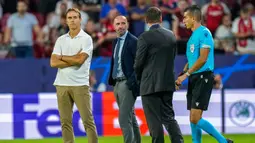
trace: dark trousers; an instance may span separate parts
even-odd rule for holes
[[[15,51],[15,54],[16,58],[32,58],[33,56],[33,47],[31,46],[16,46],[18,47],[14,47]]]
[[[172,143],[184,143],[183,137],[178,124],[176,120],[175,121],[175,116],[172,104],[173,96],[173,92],[157,92],[159,93],[155,93],[148,95],[142,96],[142,102],[146,119],[152,139],[152,143],[164,143],[164,135],[163,124],[170,135],[170,139]]]

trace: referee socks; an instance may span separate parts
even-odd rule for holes
[[[213,127],[213,125],[207,121],[202,118],[198,121],[197,126],[198,127],[202,129],[206,132],[212,136],[220,143],[227,143],[227,141],[224,136],[222,136],[220,132],[217,131],[215,127]]]
[[[190,123],[192,135],[192,143],[201,143],[202,136],[202,132],[201,128],[197,127],[197,125],[192,123]]]

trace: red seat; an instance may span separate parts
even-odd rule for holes
[[[32,14],[37,18],[39,26],[42,27],[43,27],[45,23],[45,19],[43,15],[42,14],[37,12],[33,12]]]
[[[5,29],[7,25],[8,18],[9,18],[11,14],[9,13],[5,13],[2,18],[0,22],[1,26],[1,31],[5,31]]]

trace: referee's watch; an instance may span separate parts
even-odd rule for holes
[[[187,72],[184,74],[187,75],[189,77],[191,75],[189,74],[191,73]]]

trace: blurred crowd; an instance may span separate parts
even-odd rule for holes
[[[128,17],[130,25],[128,30],[137,37],[148,29],[144,21],[144,15],[147,9],[151,6],[157,6],[163,11],[163,21],[162,26],[173,31],[178,41],[178,54],[185,54],[187,41],[192,32],[186,29],[182,21],[184,11],[189,5],[196,4],[201,7],[203,15],[203,24],[209,28],[213,35],[215,40],[215,53],[220,54],[232,54],[236,55],[243,54],[255,54],[255,14],[254,10],[255,0],[24,0],[20,1],[14,0],[0,0],[0,57],[5,58],[25,58],[29,57],[44,58],[50,57],[55,42],[58,37],[68,32],[68,28],[65,22],[65,13],[67,9],[73,7],[77,8],[81,11],[82,23],[81,27],[93,38],[94,46],[93,56],[104,56],[108,57],[112,55],[112,42],[116,37],[112,23],[114,18],[118,15],[124,15]]]

